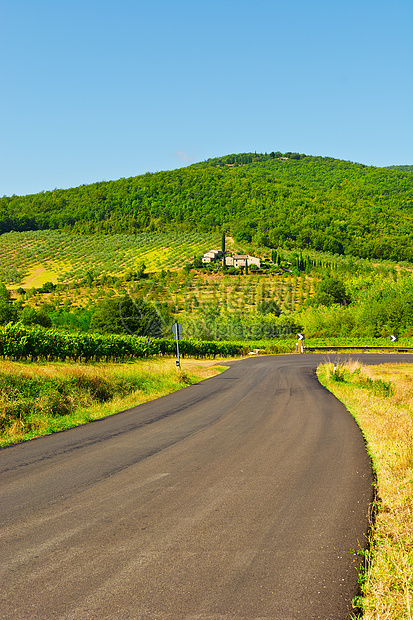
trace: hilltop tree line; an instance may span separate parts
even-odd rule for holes
[[[369,258],[413,261],[413,176],[410,169],[372,167],[326,157],[316,157],[295,153],[274,152],[267,154],[246,153],[218,158],[176,170],[81,186],[77,188],[44,192],[35,195],[4,197],[0,199],[0,232],[48,229],[57,229],[81,233],[110,233],[172,230],[210,232],[223,230],[238,241],[273,248],[305,248]]]

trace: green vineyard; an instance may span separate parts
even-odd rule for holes
[[[72,334],[39,328],[29,328],[17,323],[4,326],[0,328],[0,355],[5,359],[37,361],[66,361],[81,362],[118,361],[131,360],[155,355],[172,356],[176,355],[176,344],[172,339],[164,338],[153,339],[149,342],[144,337],[91,334]],[[246,355],[250,350],[263,346],[264,342],[211,342],[194,339],[189,339],[180,341],[180,353],[182,357],[208,358]],[[292,350],[293,344],[291,340],[281,343],[267,343],[269,353],[286,352]]]

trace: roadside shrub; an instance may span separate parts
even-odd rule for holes
[[[360,366],[354,367],[350,363],[345,365],[341,364],[333,365],[332,363],[328,368],[328,378],[337,383],[349,382],[358,387],[370,390],[377,396],[388,397],[394,394],[394,390],[391,381],[388,382],[381,379],[373,379],[362,374]]]
[[[37,429],[41,423],[45,424],[45,420],[70,415],[80,408],[86,408],[98,403],[105,403],[112,400],[116,396],[124,396],[140,389],[141,378],[131,376],[126,380],[120,376],[105,377],[98,371],[83,371],[77,368],[58,376],[48,376],[48,371],[38,375],[31,374],[30,367],[25,367],[20,372],[12,371],[0,371],[0,428],[2,432],[19,426],[27,432]]]
[[[45,390],[38,400],[35,406],[33,406],[33,411],[39,409],[44,414],[48,416],[63,416],[71,414],[75,408],[75,400],[69,393],[66,385],[59,382],[55,385],[47,385],[47,391]]]
[[[88,393],[93,400],[101,403],[109,401],[113,398],[115,391],[120,391],[114,389],[114,387],[108,380],[101,376],[97,375],[89,375],[81,373],[69,376],[68,383],[77,391]]]
[[[372,379],[369,377],[362,377],[360,383],[364,387],[372,391],[377,396],[387,397],[392,396],[394,392],[393,387],[391,381],[387,382],[381,379]]]
[[[330,379],[336,382],[342,382],[346,381],[346,371],[344,367],[340,365],[338,365],[334,367],[334,366],[330,369],[330,373],[329,375]]]

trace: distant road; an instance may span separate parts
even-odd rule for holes
[[[340,620],[349,617],[352,597],[356,594],[360,556],[355,552],[366,545],[369,505],[372,498],[372,474],[362,435],[350,414],[316,379],[315,370],[323,355],[259,357],[236,362],[221,375],[98,422],[0,450],[1,597],[0,618],[10,620],[88,619],[155,620],[313,620]],[[367,363],[413,361],[413,355],[352,355]]]

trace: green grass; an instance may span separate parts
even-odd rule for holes
[[[339,337],[309,337],[304,340],[304,346],[313,347],[355,347],[353,348],[361,347],[376,346],[387,347],[391,350],[395,350],[399,347],[413,347],[413,337],[401,337],[395,345],[391,343],[389,337],[377,337],[361,336],[347,337],[341,336]]]
[[[192,360],[183,360],[181,373],[177,372],[174,359],[146,359],[135,363],[123,364],[94,364],[84,365],[61,363],[44,363],[0,362],[0,446],[28,440],[39,436],[56,432],[101,418],[159,397],[220,372],[223,368],[211,362],[203,362]]]

